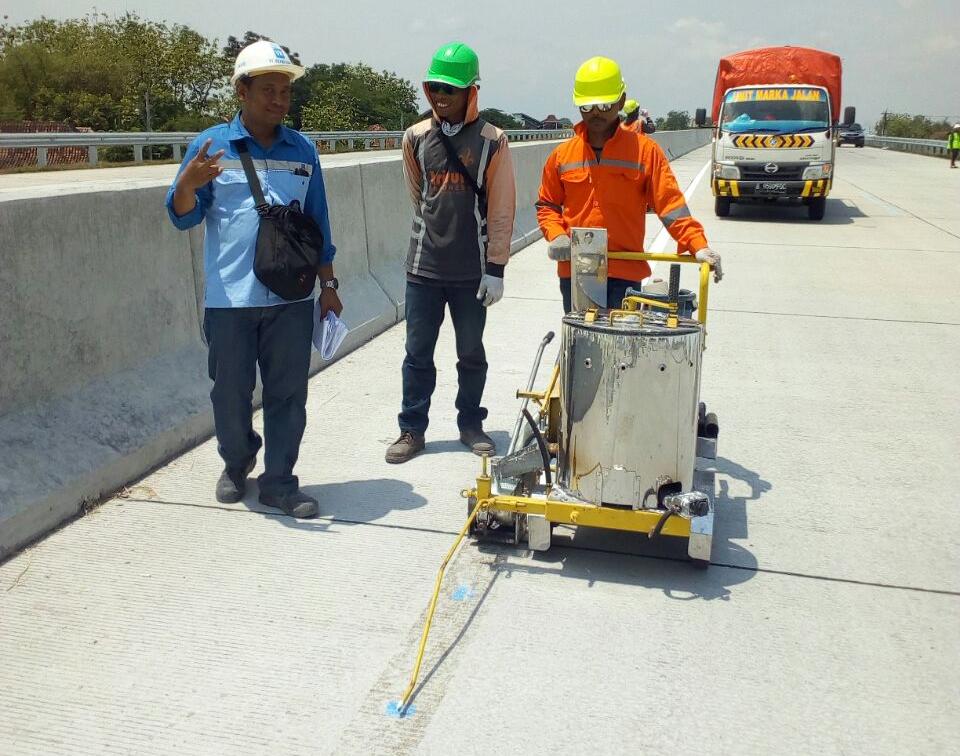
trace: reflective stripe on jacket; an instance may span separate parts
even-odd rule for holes
[[[608,230],[608,250],[613,251],[643,251],[645,230],[645,210],[648,205],[653,208],[672,237],[676,240],[678,253],[694,253],[707,246],[703,228],[691,215],[667,159],[659,145],[649,138],[620,127],[604,146],[599,161],[587,140],[585,126],[581,123],[575,127],[576,135],[556,148],[549,157],[543,171],[537,207],[539,227],[548,241],[568,232],[573,227],[602,227]],[[647,262],[610,260],[608,277],[638,281],[651,274]],[[570,277],[570,262],[558,262],[558,273],[561,278]]]

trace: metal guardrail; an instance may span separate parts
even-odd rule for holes
[[[197,136],[197,132],[78,132],[45,133],[0,133],[0,149],[14,149],[35,148],[37,152],[37,165],[41,167],[48,165],[48,150],[62,147],[87,148],[89,165],[97,165],[99,149],[111,147],[133,147],[135,162],[143,162],[143,148],[150,146],[172,146],[174,161],[182,160],[182,149]],[[404,131],[344,131],[340,132],[302,132],[323,151],[325,146],[331,152],[336,151],[338,144],[346,144],[348,152],[356,149],[359,142],[362,150],[383,149],[388,142],[394,142],[395,149],[399,147]],[[506,130],[510,142],[537,141],[568,138],[573,134],[572,130]]]
[[[948,151],[945,140],[920,139],[867,135],[864,143],[868,146],[935,156],[948,157]]]

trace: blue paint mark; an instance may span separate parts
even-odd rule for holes
[[[404,719],[411,718],[416,712],[416,707],[412,704],[407,707],[404,711],[400,711],[400,701],[389,701],[386,707],[386,716],[397,719]]]
[[[452,599],[456,601],[464,601],[473,597],[474,593],[471,587],[466,584],[461,584],[453,591]]]

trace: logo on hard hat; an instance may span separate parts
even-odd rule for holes
[[[769,174],[773,174],[778,172],[779,168],[778,164],[772,163],[768,163],[764,165],[764,171]]]
[[[282,62],[285,62],[287,57],[285,51],[280,47],[275,45],[273,48],[274,53],[277,59]]]

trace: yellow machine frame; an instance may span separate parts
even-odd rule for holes
[[[438,573],[413,672],[398,709],[402,717],[415,690],[446,567],[481,512],[489,510],[541,516],[553,524],[566,524],[649,534],[656,530],[662,535],[686,538],[691,537],[691,520],[681,517],[664,517],[664,512],[657,510],[629,510],[582,503],[571,503],[538,498],[493,494],[487,459],[483,456],[481,473],[474,488],[461,491],[461,496],[474,502],[467,520],[445,558]],[[704,329],[704,349],[705,345],[710,269],[709,263],[700,263],[692,256],[629,252],[608,252],[608,259],[693,264],[700,264],[698,312],[696,317]],[[666,310],[668,314],[667,327],[678,326],[678,304],[660,301],[639,296],[629,296],[624,299],[621,310],[610,310],[611,319],[636,314],[643,305]],[[559,402],[559,365],[555,365],[546,389],[542,392],[518,391],[517,397],[533,400],[539,405],[541,417],[552,417],[551,402]],[[596,310],[589,310],[584,317],[589,322],[598,315]]]

